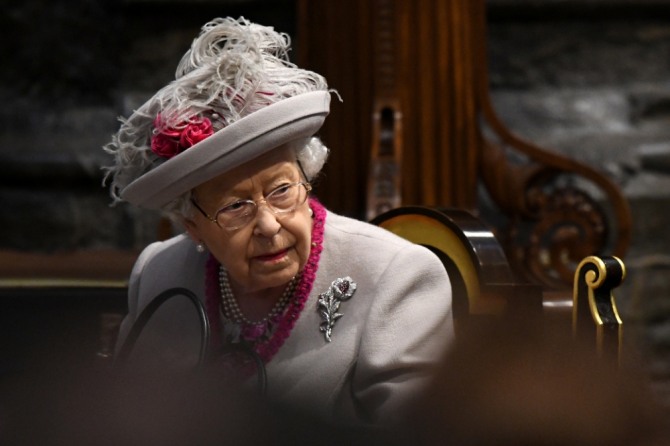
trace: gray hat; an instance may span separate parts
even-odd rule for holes
[[[223,18],[207,23],[179,64],[175,80],[159,91],[125,121],[104,150],[115,156],[115,164],[107,168],[107,179],[111,178],[111,194],[117,202],[123,200],[148,209],[166,208],[171,202],[201,184],[288,142],[308,139],[318,131],[329,111],[330,93],[325,79],[317,73],[301,69],[288,61],[289,37],[270,28],[252,23],[244,19]]]
[[[192,146],[139,177],[121,191],[122,199],[139,206],[152,209],[160,208],[182,194],[207,181],[288,142],[309,137],[315,134],[322,125],[329,111],[330,93],[322,91],[316,91],[288,98],[261,109],[239,120]]]

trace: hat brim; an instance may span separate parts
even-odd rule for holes
[[[256,158],[279,146],[295,140],[312,136],[320,129],[329,111],[330,93],[326,91],[316,91],[302,94],[282,100],[261,109],[231,124],[137,178],[121,191],[121,198],[135,205],[150,209],[159,209],[184,193],[217,176]]]

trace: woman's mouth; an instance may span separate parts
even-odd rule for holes
[[[255,255],[254,260],[257,260],[263,262],[271,262],[280,260],[286,256],[288,252],[288,249],[283,249],[283,250],[273,253],[256,256]]]

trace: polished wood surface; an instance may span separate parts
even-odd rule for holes
[[[471,51],[473,35],[472,7],[468,2],[448,0],[407,2],[395,0],[376,0],[365,2],[344,0],[338,2],[300,1],[298,30],[299,64],[324,74],[332,87],[339,91],[343,99],[342,104],[335,103],[321,135],[333,151],[318,193],[332,209],[351,215],[370,215],[377,212],[374,193],[367,200],[363,191],[374,189],[367,181],[378,173],[378,166],[389,160],[399,167],[396,178],[391,182],[393,194],[398,188],[403,204],[439,205],[473,209],[476,204],[477,163],[479,140],[476,121],[475,60]],[[388,126],[382,125],[392,119],[393,140],[389,141]],[[393,154],[385,149],[390,144]]]
[[[129,278],[132,267],[140,251],[136,250],[95,249],[97,250],[76,250],[45,252],[38,252],[7,250],[0,251],[0,282],[14,281],[24,283],[32,280],[33,285],[50,281],[115,282],[126,282]]]

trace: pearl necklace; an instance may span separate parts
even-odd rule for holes
[[[299,275],[295,276],[290,280],[281,297],[275,304],[268,314],[264,318],[259,321],[252,321],[243,314],[235,297],[230,286],[228,275],[222,265],[219,269],[219,282],[222,306],[221,309],[226,317],[227,316],[234,322],[238,324],[257,325],[262,325],[270,321],[282,312],[293,295],[296,285],[298,281]]]

